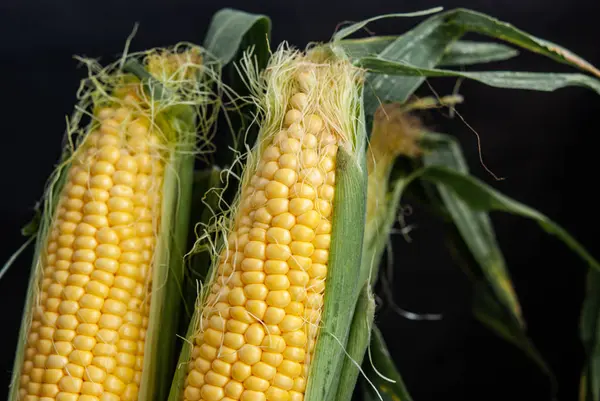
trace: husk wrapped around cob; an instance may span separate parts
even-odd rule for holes
[[[323,400],[336,390],[329,385],[341,370],[352,313],[358,295],[361,251],[366,211],[366,183],[365,138],[361,108],[362,72],[344,59],[323,48],[315,48],[304,53],[281,46],[273,55],[263,74],[259,75],[248,58],[245,64],[247,77],[259,110],[259,135],[255,147],[245,155],[245,167],[237,197],[231,209],[216,217],[208,228],[218,232],[212,269],[199,297],[195,318],[188,334],[189,345],[181,355],[179,369],[173,384],[170,400]]]
[[[175,334],[181,297],[179,288],[189,215],[189,204],[195,154],[204,151],[211,134],[211,108],[217,100],[212,94],[212,85],[217,73],[213,62],[207,62],[201,48],[182,43],[172,49],[157,49],[127,56],[105,68],[90,60],[84,60],[90,72],[78,91],[79,103],[69,122],[62,159],[50,179],[43,200],[43,213],[37,239],[29,289],[16,357],[9,400],[113,401],[164,399],[174,364]],[[198,130],[203,141],[196,141]]]

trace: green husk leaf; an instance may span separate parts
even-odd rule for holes
[[[392,61],[371,57],[364,57],[359,62],[360,66],[374,73],[425,78],[426,77],[460,77],[474,80],[492,87],[511,89],[521,89],[543,91],[553,91],[570,86],[586,87],[600,94],[600,80],[578,73],[548,73],[504,71],[482,72],[465,72],[440,69],[422,68],[409,63]]]
[[[491,42],[479,42],[463,40],[458,40],[450,44],[438,65],[441,66],[455,66],[459,65],[463,66],[490,62],[501,61],[515,57],[520,53],[517,50],[502,44]],[[358,59],[371,56],[375,57],[391,44],[399,38],[399,36],[393,36],[376,36],[367,38],[355,39],[347,39],[340,41],[340,44],[352,59]]]
[[[443,13],[446,22],[456,26],[466,31],[475,32],[505,41],[560,62],[580,69],[600,78],[600,71],[584,59],[570,51],[554,43],[536,37],[515,27],[508,23],[504,22],[485,14],[467,9],[460,8]]]
[[[600,273],[591,269],[588,273],[586,293],[582,310],[580,325],[580,336],[586,352],[587,358],[585,366],[582,375],[582,387],[580,397],[582,401],[594,401],[600,399],[600,294]]]
[[[411,179],[418,178],[437,184],[441,184],[448,188],[464,202],[468,207],[477,212],[501,211],[531,219],[536,222],[549,234],[555,235],[593,269],[600,272],[600,264],[578,241],[559,225],[540,212],[507,196],[500,193],[488,185],[473,177],[442,166],[429,166],[416,171],[411,175]]]
[[[370,364],[366,359],[363,365],[367,367],[367,376],[377,389],[378,395],[369,383],[361,382],[366,399],[375,400],[379,400],[380,396],[384,401],[413,401],[398,371],[388,350],[383,335],[375,324],[372,331],[370,347]]]
[[[366,214],[366,166],[363,152],[351,155],[340,146],[337,157],[335,197],[333,203],[334,215],[333,220],[327,280],[327,289],[325,293],[321,327],[310,371],[308,384],[305,395],[307,401],[327,400],[336,389],[331,384],[340,373],[344,359],[343,350],[347,344],[350,328],[349,320],[354,310],[355,301],[361,286],[359,282],[362,247]]]
[[[458,40],[452,44],[445,54],[443,58],[438,65],[443,66],[462,66],[485,63],[501,61],[516,57],[519,53],[517,50],[502,44],[491,42],[479,42],[463,40]]]
[[[487,280],[490,284],[495,294],[518,326],[525,327],[520,305],[513,287],[502,253],[496,240],[494,232],[489,216],[485,212],[473,210],[450,189],[439,182],[437,187],[444,205],[471,253],[481,268]],[[469,174],[468,167],[458,143],[452,138],[448,136],[428,134],[423,138],[422,142],[428,142],[429,146],[423,155],[423,162],[426,167],[432,167],[441,166],[465,175]]]
[[[361,29],[370,23],[378,20],[387,18],[408,17],[415,17],[428,15],[442,11],[444,7],[436,7],[428,9],[409,13],[397,13],[381,15],[364,20],[341,29],[334,34],[332,39],[335,41],[341,40],[346,37]]]
[[[259,65],[264,66],[269,58],[269,41],[271,26],[271,19],[265,15],[248,13],[243,11],[228,8],[224,8],[215,13],[212,19],[207,33],[204,40],[204,47],[220,60],[223,66],[228,64],[235,59],[238,54],[249,45],[255,45],[254,53],[257,58]]]
[[[370,340],[375,310],[375,302],[370,283],[365,283],[361,291],[354,310],[352,322],[348,339],[345,350],[346,354],[340,374],[335,379],[331,386],[333,388],[337,388],[337,392],[330,395],[334,396],[329,400],[336,401],[350,401],[354,392],[363,359]]]
[[[380,52],[375,60],[382,59],[395,61],[428,68],[436,66],[442,59],[448,47],[463,34],[461,30],[443,23],[443,19],[438,16],[434,16],[423,22],[391,43]],[[400,79],[383,71],[372,70],[367,76],[367,81],[365,85],[365,112],[367,116],[373,116],[380,104],[394,100],[404,104],[424,80],[425,76],[416,76],[409,78]],[[364,59],[371,59],[367,57],[354,61],[360,65]]]

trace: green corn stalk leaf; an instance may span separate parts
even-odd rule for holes
[[[504,22],[485,14],[468,9],[458,8],[441,14],[447,23],[454,25],[467,32],[475,32],[505,41],[560,62],[582,70],[600,78],[600,71],[584,59],[570,51],[558,45],[536,37],[515,27],[508,23]]]
[[[586,351],[587,359],[582,375],[582,385],[580,397],[581,401],[595,401],[600,400],[600,295],[600,273],[591,269],[588,273],[586,294],[581,315],[580,328],[580,333],[581,339]]]
[[[363,389],[365,400],[380,400],[381,398],[385,401],[413,401],[392,359],[382,334],[377,326],[374,325],[371,337],[371,341],[369,349],[369,359],[365,358],[363,365],[365,368],[367,376],[372,383],[368,383],[365,379],[360,382]]]
[[[586,87],[600,94],[600,80],[578,73],[546,73],[503,71],[481,72],[464,72],[451,70],[422,68],[408,63],[391,61],[372,57],[364,57],[357,64],[373,73],[377,73],[402,76],[429,77],[459,77],[474,80],[492,87],[511,89],[521,89],[543,91],[553,91],[570,86]]]
[[[332,39],[335,41],[341,40],[347,37],[363,28],[370,23],[379,20],[387,18],[410,17],[414,17],[423,16],[439,12],[443,10],[443,7],[436,7],[428,9],[409,13],[397,13],[381,15],[364,20],[341,29],[334,34]]]
[[[434,16],[423,22],[408,32],[399,37],[379,52],[376,59],[394,60],[399,63],[407,63],[425,68],[431,68],[437,65],[442,59],[448,47],[463,34],[460,29],[444,24],[442,17]],[[394,75],[379,71],[369,71],[365,85],[365,113],[370,118],[375,112],[381,103],[392,101],[405,102],[425,80],[425,76],[417,76],[401,79]],[[354,61],[359,64],[364,58]]]
[[[458,40],[450,44],[438,65],[441,66],[462,66],[493,62],[506,60],[515,57],[520,53],[517,50],[502,44],[491,42],[479,42],[463,40]],[[340,44],[352,59],[359,59],[365,57],[375,57],[391,44],[399,38],[399,36],[376,36],[367,38],[341,40]]]
[[[451,225],[447,238],[447,246],[454,261],[465,273],[473,285],[472,311],[475,318],[497,335],[523,351],[527,357],[531,359],[549,379],[550,383],[552,396],[556,397],[557,387],[556,377],[531,340],[527,335],[524,327],[519,324],[498,297],[483,274],[482,269],[474,258],[468,246],[458,231],[455,225]]]
[[[497,297],[509,313],[512,320],[519,326],[524,329],[525,325],[518,300],[513,288],[509,273],[501,251],[497,243],[492,225],[487,213],[473,210],[462,200],[448,188],[441,184],[436,184],[444,205],[470,251],[479,265]],[[469,174],[467,165],[459,145],[453,138],[446,136],[426,134],[422,141],[429,143],[422,160],[426,167],[442,166],[453,170],[465,175]]]
[[[501,61],[509,59],[518,56],[519,52],[517,50],[499,43],[489,42],[480,42],[460,40],[453,43],[447,51],[438,65],[443,66],[462,66],[485,63]]]
[[[485,212],[500,211],[531,219],[539,224],[544,231],[556,236],[594,270],[600,271],[600,264],[578,241],[559,225],[540,212],[497,191],[487,184],[476,178],[442,166],[429,166],[416,171],[411,176],[411,180],[418,178],[436,184],[443,185],[451,190],[474,211],[481,211]]]
[[[254,53],[261,66],[265,66],[269,56],[269,41],[271,26],[271,21],[267,16],[260,14],[254,14],[229,8],[224,8],[217,12],[212,19],[207,33],[204,40],[204,47],[220,60],[223,66],[224,66],[235,60],[241,49],[244,49],[250,45],[255,45]]]

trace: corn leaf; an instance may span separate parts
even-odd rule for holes
[[[438,182],[437,187],[444,205],[471,253],[479,265],[496,296],[509,313],[511,319],[521,328],[525,327],[520,305],[513,288],[509,273],[506,267],[504,259],[496,240],[491,222],[486,212],[474,210],[449,188]],[[426,167],[442,166],[465,175],[469,174],[467,165],[459,145],[452,137],[430,134],[422,141],[429,144],[422,161]]]
[[[600,80],[578,73],[546,73],[503,71],[481,72],[467,72],[439,69],[427,69],[404,63],[391,61],[370,57],[361,58],[359,65],[373,72],[384,74],[394,74],[399,76],[436,77],[460,77],[474,80],[492,87],[511,89],[521,89],[543,91],[553,91],[570,86],[586,87],[600,94]]]
[[[269,41],[271,26],[271,21],[267,16],[260,14],[254,14],[229,8],[224,8],[214,14],[207,33],[204,40],[204,47],[220,60],[223,67],[234,60],[239,53],[240,49],[244,49],[249,45],[255,45],[254,53],[260,65],[265,65],[269,57]]]
[[[600,274],[596,271],[590,270],[588,273],[586,295],[582,311],[580,326],[580,335],[587,355],[587,359],[582,376],[582,392],[579,398],[583,401],[598,401],[600,398]]]
[[[540,212],[507,196],[502,194],[483,182],[473,177],[449,168],[440,166],[430,166],[421,169],[411,175],[412,179],[417,177],[435,184],[441,184],[450,190],[470,208],[477,212],[483,212],[500,211],[531,219],[538,223],[544,231],[557,237],[593,269],[600,272],[600,264],[578,241],[559,225]]]
[[[527,335],[524,327],[519,324],[498,297],[483,274],[482,269],[474,258],[466,243],[454,225],[450,229],[446,238],[448,247],[451,255],[456,264],[464,271],[472,283],[473,289],[472,309],[474,317],[500,337],[523,351],[540,369],[549,378],[552,394],[556,396],[557,386],[556,377],[531,340]]]
[[[517,50],[502,44],[491,42],[479,42],[463,40],[459,40],[450,44],[438,65],[441,66],[462,66],[506,60],[515,57],[520,53]],[[399,36],[376,36],[367,38],[342,40],[340,44],[352,59],[359,59],[363,57],[376,56],[396,40],[398,40]]]
[[[584,59],[570,51],[558,45],[536,37],[515,27],[512,25],[482,13],[466,9],[459,8],[443,13],[442,15],[447,23],[454,25],[465,31],[479,33],[511,43],[520,47],[545,56],[557,61],[580,69],[600,78],[600,71]]]
[[[442,59],[448,47],[463,34],[461,30],[443,23],[442,17],[434,16],[423,22],[408,32],[399,37],[380,52],[375,60],[384,59],[429,68],[436,66]],[[417,75],[400,79],[395,74],[374,69],[367,74],[364,99],[366,116],[372,116],[381,103],[391,101],[405,102],[424,81],[426,77]],[[355,61],[360,65],[366,57]]]
[[[447,51],[438,65],[443,66],[464,66],[468,65],[501,61],[516,57],[519,53],[517,50],[499,43],[489,42],[480,42],[460,40],[453,43]]]
[[[364,380],[361,382],[366,400],[401,401],[413,401],[392,359],[382,334],[377,326],[373,326],[369,350],[370,354],[370,359],[364,361],[365,372],[371,384]]]
[[[436,7],[428,9],[409,13],[397,13],[381,15],[364,20],[341,29],[333,35],[333,40],[337,41],[349,36],[363,28],[370,23],[379,20],[387,18],[408,17],[414,17],[423,16],[439,12],[443,10],[443,7]]]

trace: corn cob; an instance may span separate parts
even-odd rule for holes
[[[149,85],[159,86],[156,80],[148,81],[149,72],[133,58],[126,63],[134,70],[142,71],[144,80],[110,66],[84,83],[93,87],[83,90],[82,104],[86,107],[92,99],[95,107],[90,128],[68,134],[78,142],[75,149],[66,148],[65,158],[53,178],[46,198],[47,220],[40,229],[28,303],[22,330],[25,340],[17,354],[11,400],[36,401],[120,401],[149,399],[165,391],[154,383],[155,360],[165,361],[156,355],[147,355],[147,350],[154,350],[158,341],[173,340],[168,332],[161,335],[149,329],[153,322],[176,310],[178,293],[170,303],[163,303],[166,291],[172,292],[175,283],[166,277],[170,261],[181,256],[178,249],[185,239],[189,192],[183,187],[191,183],[196,109],[207,100],[182,98],[164,83],[161,100],[148,93]],[[152,52],[145,59],[148,70],[178,79],[178,85],[188,85],[196,80],[184,79],[189,69],[198,70],[197,58],[190,52],[183,62],[173,69],[174,55]],[[189,102],[184,114],[179,103],[184,100]],[[175,316],[171,316],[172,323],[164,322],[166,329],[176,323]],[[81,115],[76,112],[73,125],[78,125]],[[179,219],[180,227],[171,227]]]
[[[250,155],[223,248],[219,254],[198,310],[197,325],[191,340],[194,345],[180,399],[187,401],[240,401],[280,400],[299,401],[305,398],[308,383],[311,369],[319,354],[319,339],[327,312],[333,313],[348,309],[344,296],[355,297],[365,212],[364,159],[360,157],[364,139],[359,122],[360,82],[357,71],[346,61],[314,51],[308,55],[280,50],[273,56],[263,87],[265,101],[260,104],[265,115],[256,149]],[[351,316],[331,318],[332,325],[324,330],[342,341],[322,363],[335,363],[323,377],[329,377],[342,367],[339,363]],[[332,244],[332,235],[343,232],[352,249],[342,253]],[[328,390],[317,383],[316,393]],[[330,271],[337,266],[337,274]]]

